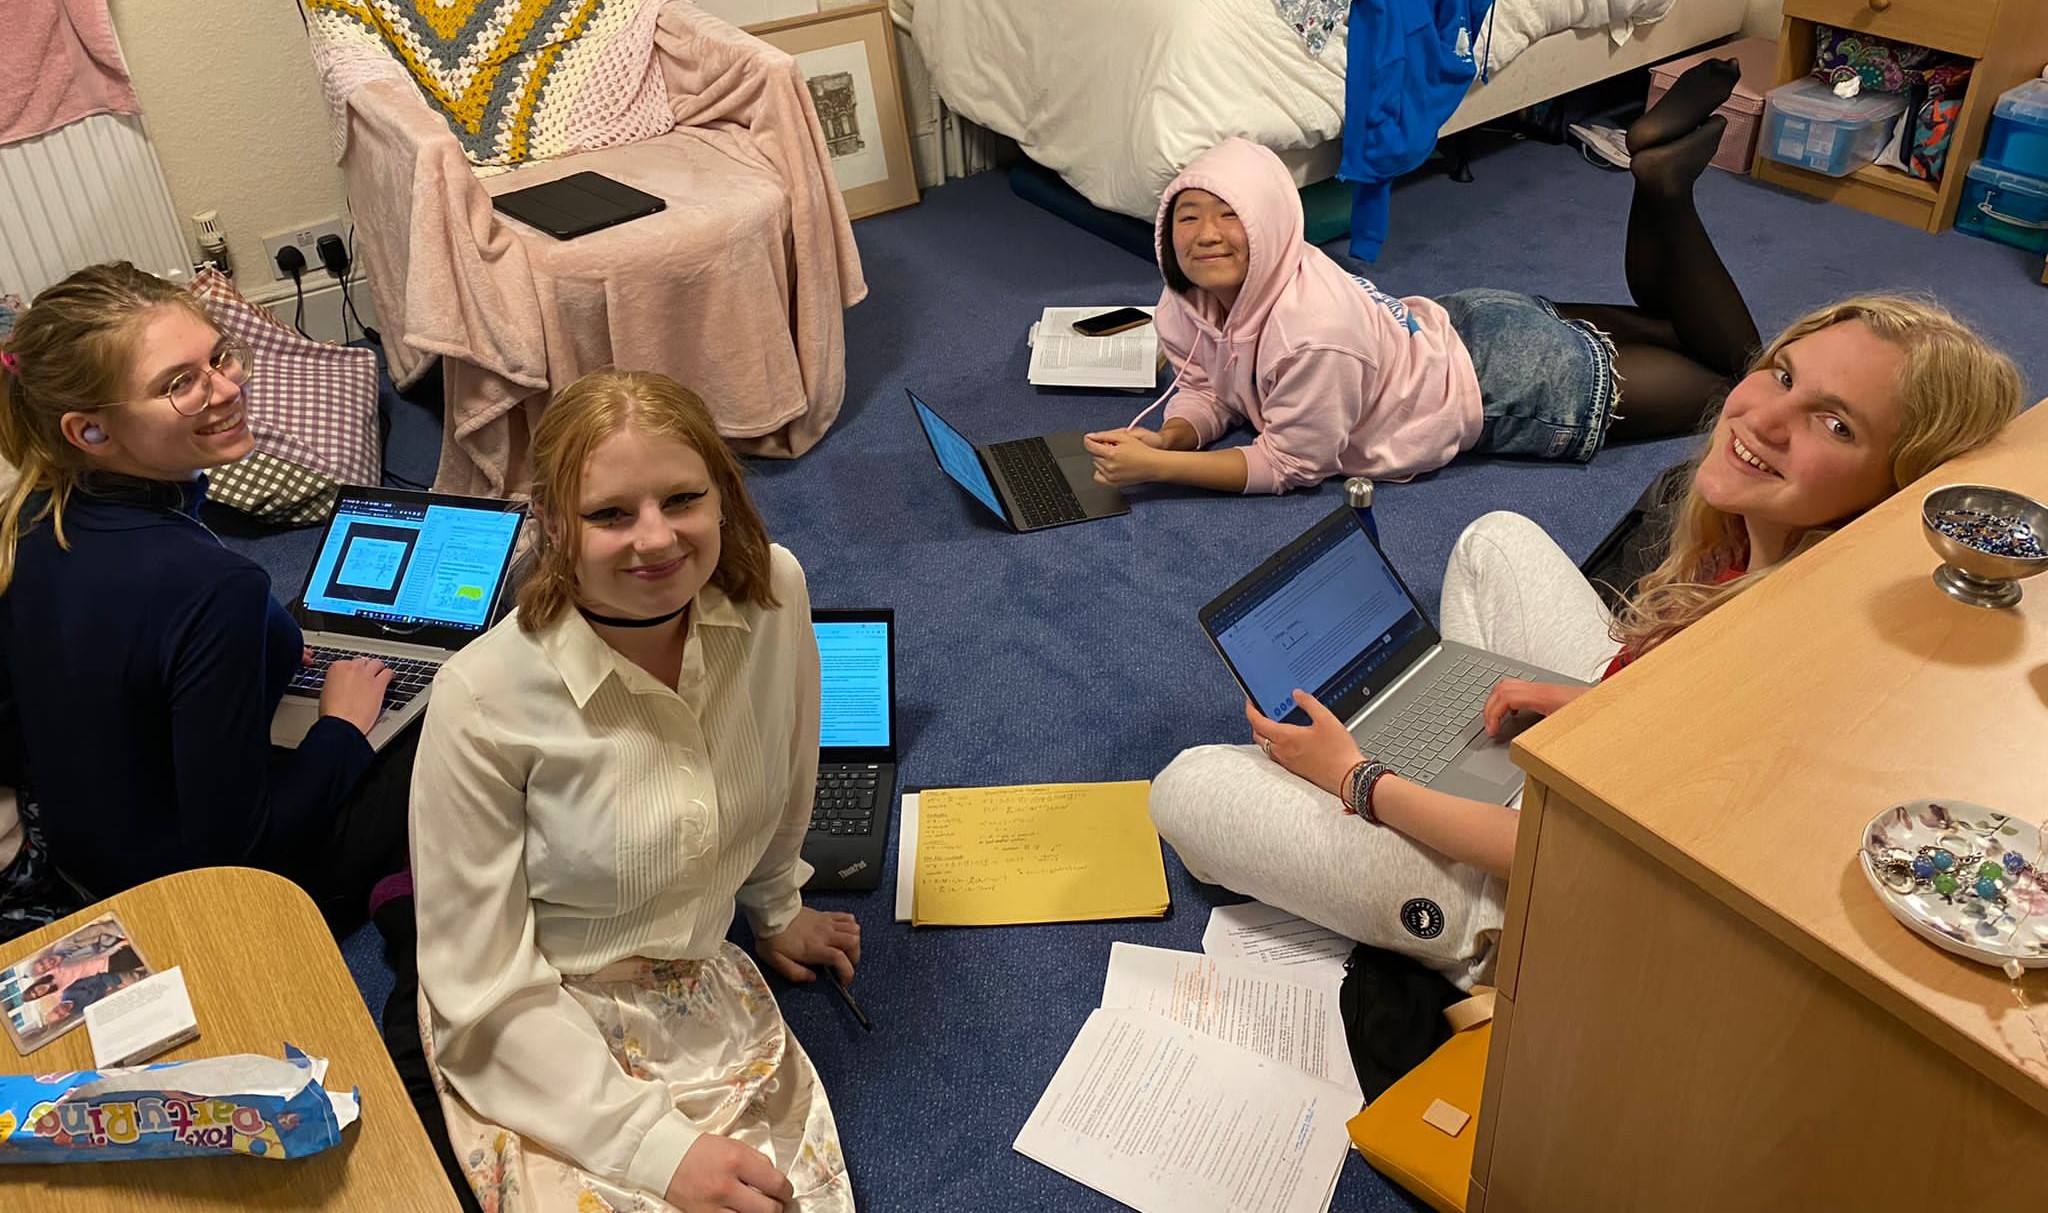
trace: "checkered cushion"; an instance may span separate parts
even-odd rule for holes
[[[378,413],[378,375],[375,354],[369,350],[309,340],[241,297],[226,277],[210,267],[196,278],[191,289],[201,298],[217,326],[247,343],[254,353],[256,375],[245,390],[249,422],[259,451],[323,474],[338,483],[374,485],[382,479]]]
[[[267,522],[285,525],[311,525],[325,522],[335,508],[338,485],[334,480],[317,471],[257,450],[238,462],[215,470],[209,473],[208,498]]]

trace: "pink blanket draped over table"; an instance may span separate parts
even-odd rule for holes
[[[4,14],[5,33],[0,35],[0,145],[34,138],[94,113],[139,113],[139,104],[116,42],[106,0],[8,0]]]
[[[665,372],[704,398],[724,434],[743,452],[779,457],[799,456],[819,440],[837,416],[844,394],[843,310],[867,294],[859,257],[803,76],[791,58],[682,0],[668,0],[659,11],[654,54],[678,124],[670,133],[626,145],[577,154],[478,179],[446,124],[405,81],[376,78],[347,94],[343,166],[394,379],[408,387],[438,355],[445,361],[447,416],[436,490],[490,496],[519,495],[531,481],[526,446],[549,395],[587,372],[612,367]],[[566,242],[516,227],[493,211],[490,196],[583,171],[596,171],[667,200],[667,212]]]

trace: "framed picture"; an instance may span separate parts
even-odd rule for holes
[[[851,220],[913,204],[919,200],[896,61],[895,35],[886,4],[878,3],[753,26],[749,31],[795,58],[805,78],[831,155],[832,167]]]
[[[736,26],[750,27],[760,24],[816,14],[819,8],[819,0],[699,0],[698,6],[706,12]]]

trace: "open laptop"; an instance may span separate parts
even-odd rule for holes
[[[983,446],[974,445],[913,392],[906,392],[942,470],[1019,533],[1124,514],[1130,511],[1120,491],[1093,480],[1094,462],[1086,452],[1082,431],[1070,431]]]
[[[820,764],[812,821],[801,852],[815,870],[805,887],[812,890],[866,890],[876,888],[881,878],[896,780],[894,614],[892,609],[834,609],[813,607],[812,616],[821,664]]]
[[[1498,741],[1485,734],[1481,711],[1492,685],[1504,677],[1582,686],[1581,681],[1443,638],[1348,505],[1337,509],[1200,610],[1200,622],[1253,704],[1272,719],[1306,725],[1308,717],[1291,701],[1294,688],[1307,689],[1347,725],[1363,751],[1414,781],[1453,795],[1506,804],[1522,787],[1524,773],[1509,761],[1509,733],[1534,721],[1514,718]]]
[[[378,657],[393,669],[382,713],[367,739],[379,751],[425,709],[432,680],[445,658],[487,629],[497,616],[525,509],[522,503],[385,488],[343,486],[294,610],[316,659],[296,673],[271,723],[272,744],[294,748],[319,717],[318,700],[330,662],[354,656]]]

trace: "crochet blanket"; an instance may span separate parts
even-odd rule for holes
[[[345,154],[347,96],[363,84],[380,79],[407,79],[454,131],[470,164],[498,168],[639,141],[670,131],[675,121],[652,55],[658,0],[305,0],[309,26],[337,136],[336,159]]]

